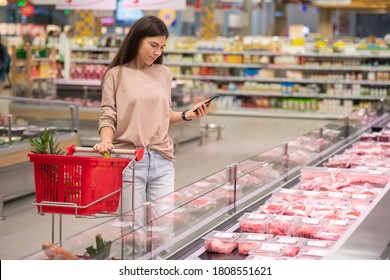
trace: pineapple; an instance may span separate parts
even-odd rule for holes
[[[30,138],[26,140],[30,143],[30,151],[35,154],[52,154],[59,155],[64,153],[58,148],[58,146],[57,139],[55,131],[48,131],[45,127],[43,134],[38,138]]]

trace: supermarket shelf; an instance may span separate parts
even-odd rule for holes
[[[77,51],[94,52],[117,52],[119,48],[113,47],[73,47],[72,46],[71,51]]]
[[[233,96],[248,96],[271,97],[277,97],[290,98],[288,97],[297,98],[304,98],[327,99],[333,99],[354,100],[369,100],[380,101],[388,98],[387,97],[377,96],[332,96],[325,93],[313,94],[285,94],[278,92],[270,92],[248,91],[232,91],[218,90],[214,92],[222,95]]]
[[[262,64],[251,64],[231,63],[190,63],[170,62],[165,62],[164,60],[164,64],[168,66],[179,66],[184,67],[182,66],[195,67],[208,67],[227,68],[267,68],[267,66]]]
[[[61,85],[80,86],[89,86],[100,87],[101,81],[102,80],[92,79],[55,79],[54,83],[57,85]]]
[[[385,72],[390,71],[390,67],[382,67],[360,66],[317,66],[295,65],[278,65],[264,64],[260,63],[256,64],[224,63],[189,63],[175,62],[164,62],[164,64],[168,66],[193,67],[204,67],[227,68],[251,68],[262,69],[285,70],[292,70],[315,71],[367,71],[378,72],[380,71]],[[88,63],[89,61],[84,62]]]
[[[212,76],[190,75],[174,75],[175,78],[184,79],[193,79],[215,81],[241,81],[246,82],[244,81],[260,82],[281,83],[285,82],[294,83],[302,83],[307,84],[311,83],[326,84],[355,84],[360,85],[365,84],[363,85],[386,86],[390,86],[390,81],[380,81],[358,80],[336,80],[328,79],[324,80],[310,79],[303,79],[297,80],[285,78],[253,78],[249,77],[223,76]]]
[[[293,118],[312,119],[323,119],[334,120],[342,118],[348,114],[337,114],[314,112],[298,111],[282,109],[255,109],[239,108],[237,109],[219,109],[216,111],[208,113],[211,115],[223,115],[234,116],[269,117]]]
[[[369,53],[365,52],[353,53],[292,53],[284,52],[262,51],[235,51],[213,50],[164,50],[164,54],[214,54],[237,55],[251,55],[274,56],[292,56],[311,57],[344,58],[390,58],[390,52],[383,53],[379,52],[375,52]]]
[[[55,79],[54,77],[50,76],[45,76],[47,77],[41,76],[31,76],[31,80],[44,80],[51,79]]]
[[[377,72],[381,71],[385,72],[390,71],[390,67],[383,67],[361,66],[316,66],[296,65],[270,65],[262,67],[267,69],[282,70],[295,70],[316,71],[368,71]]]
[[[107,59],[76,59],[72,60],[72,63],[87,64],[110,64],[111,62],[111,60]]]
[[[44,58],[33,58],[32,57],[31,62],[52,62],[53,60],[52,58],[46,57]]]

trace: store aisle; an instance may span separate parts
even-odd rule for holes
[[[313,120],[270,118],[233,117],[208,116],[204,121],[224,126],[221,139],[217,141],[215,133],[211,133],[208,139],[199,147],[199,142],[194,141],[181,145],[176,156],[176,188],[182,187],[224,168],[229,164],[241,161],[304,134],[329,122],[325,120]],[[52,215],[48,214],[42,216],[37,214],[36,208],[31,203],[36,196],[32,195],[6,204],[4,206],[3,216],[7,219],[0,221],[0,259],[20,259],[34,252],[39,251],[42,243],[51,240],[52,226]],[[76,218],[72,215],[63,215],[63,223],[62,238],[65,239],[93,226],[104,222],[107,218],[92,219]],[[56,233],[55,240],[58,240],[58,215],[55,215],[55,229]]]

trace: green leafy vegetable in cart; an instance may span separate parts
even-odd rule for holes
[[[96,240],[96,248],[92,245],[86,248],[87,253],[91,258],[92,259],[101,260],[109,258],[112,241],[104,241],[101,235],[102,234],[97,234],[95,238]]]
[[[57,155],[62,154],[64,153],[58,148],[59,144],[57,141],[56,131],[49,131],[45,128],[43,133],[40,137],[36,138],[30,138],[26,140],[30,143],[30,151],[35,154],[53,154]]]

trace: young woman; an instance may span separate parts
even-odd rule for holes
[[[137,21],[130,30],[105,74],[102,83],[102,93],[101,116],[99,122],[100,143],[94,144],[94,149],[102,154],[107,153],[114,148],[130,149],[136,147],[142,147],[146,150],[143,159],[136,163],[135,174],[135,182],[134,209],[140,206],[146,201],[152,201],[174,191],[174,151],[173,142],[168,134],[169,125],[202,117],[206,115],[208,111],[206,100],[195,105],[192,109],[181,112],[171,111],[171,91],[172,75],[168,67],[162,64],[164,48],[169,34],[166,26],[160,19],[154,16],[145,16]],[[131,186],[125,183],[123,189],[122,212],[125,213],[132,210]],[[131,173],[127,171],[124,178],[125,182],[130,179]]]
[[[6,46],[2,44],[1,34],[0,37],[0,95],[3,90],[5,82],[5,81],[10,70],[10,57]]]

